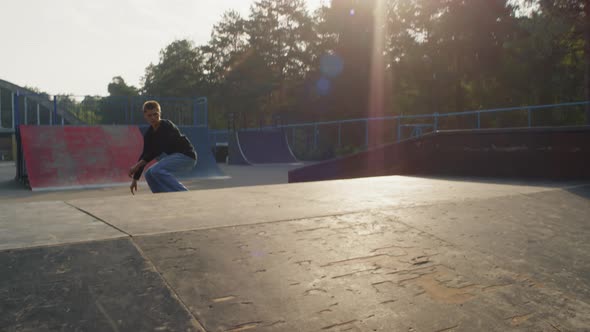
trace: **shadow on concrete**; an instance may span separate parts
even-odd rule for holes
[[[566,190],[571,193],[575,194],[586,199],[590,200],[590,184],[586,184],[586,185],[576,187],[567,189]]]

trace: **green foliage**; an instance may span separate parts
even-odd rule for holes
[[[359,147],[351,146],[352,145],[347,145],[345,146],[339,147],[335,149],[335,156],[339,157],[354,154],[359,152],[363,150]]]
[[[137,87],[127,85],[124,80],[121,76],[113,77],[112,82],[109,84],[107,89],[109,93],[109,96],[138,96],[139,94]]]
[[[185,40],[178,40],[173,42],[164,49],[160,51],[160,60],[158,64],[150,64],[146,69],[146,73],[143,79],[143,94],[150,96],[192,97],[201,95],[201,91],[205,90],[204,59],[202,52],[199,48],[193,46],[192,42]]]
[[[77,115],[79,119],[85,123],[90,124],[99,124],[103,123],[105,116],[104,112],[98,112],[98,110],[102,110],[102,101],[100,97],[86,96],[81,102],[78,108]],[[134,91],[137,93],[137,90]]]
[[[147,66],[140,90],[126,85],[122,77],[115,77],[109,85],[109,96],[159,96],[208,96],[210,127],[226,129],[228,114],[232,113],[240,126],[256,126],[261,121],[269,123],[275,114],[291,122],[352,118],[376,115],[442,113],[510,106],[552,103],[589,99],[590,65],[590,8],[585,0],[447,0],[443,1],[421,0],[335,0],[311,14],[306,11],[304,0],[258,0],[252,5],[248,17],[243,17],[235,11],[225,12],[213,29],[207,45],[195,46],[189,40],[177,40],[161,50],[159,63]],[[320,67],[320,59],[327,54],[337,56],[343,63],[342,72],[328,78]],[[522,114],[508,114],[499,119],[487,119],[488,126],[522,122]],[[329,82],[329,91],[324,94],[317,92],[316,83],[323,78]],[[100,121],[109,122],[108,99],[98,104],[105,112]],[[582,111],[568,119],[582,123],[584,119]]]

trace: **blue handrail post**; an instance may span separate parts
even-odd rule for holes
[[[57,97],[55,94],[53,97],[53,115],[52,124],[53,126],[56,122],[57,124]]]
[[[20,131],[19,127],[20,125],[19,99],[20,92],[18,91],[14,94],[13,109],[13,123],[15,135],[17,161],[16,178],[19,182],[24,177],[23,167],[24,163],[22,159],[22,149],[21,144]]]
[[[15,110],[16,98],[14,97],[17,95],[13,92],[11,92],[11,106],[12,114],[11,118],[12,122],[12,128],[14,131],[15,127],[15,116],[14,118]]]
[[[434,114],[434,131],[435,133],[438,129],[439,114],[440,113],[436,112]]]
[[[318,126],[316,123],[314,126],[314,151],[317,150],[318,142],[318,135],[319,129],[318,131]]]
[[[18,91],[14,94],[14,128],[15,132],[19,132],[18,127],[20,124],[20,118],[19,101],[20,91],[16,90]]]
[[[341,147],[342,146],[341,141],[341,130],[342,124],[340,123],[342,122],[338,123],[338,147]]]
[[[528,117],[528,127],[531,128],[532,124],[532,120],[531,109],[529,109],[531,108],[527,109]]]
[[[402,116],[400,116],[398,120],[397,127],[397,142],[400,142],[401,140],[401,135],[402,135],[401,131],[402,125],[401,126],[402,120]]]
[[[204,99],[204,114],[205,112],[204,126],[208,128],[208,101],[207,97],[203,97]]]
[[[133,97],[129,96],[127,101],[128,103],[128,107],[130,111],[130,124],[133,125],[134,123],[134,115],[135,111],[133,108]]]
[[[365,148],[368,148],[369,144],[369,120],[366,120],[365,123]]]
[[[477,112],[477,129],[480,129],[481,127],[481,112]]]
[[[125,123],[128,124],[130,123],[130,120],[129,107],[128,103],[125,103],[125,107],[124,111],[125,117]]]
[[[22,95],[24,96],[24,124],[27,125],[28,123],[28,110],[27,99],[26,94]]]
[[[193,124],[195,127],[198,126],[198,121],[197,117],[198,109],[197,103],[198,105],[198,99],[195,97],[193,101]]]

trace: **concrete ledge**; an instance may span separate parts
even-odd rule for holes
[[[29,203],[0,204],[0,250],[14,249],[88,241],[117,238],[127,236],[123,233],[87,214],[63,202],[33,202]]]

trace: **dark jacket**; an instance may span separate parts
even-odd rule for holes
[[[164,153],[168,155],[175,153],[181,153],[190,157],[196,160],[196,153],[190,141],[183,135],[175,124],[168,120],[162,119],[157,130],[154,131],[153,127],[150,126],[144,135],[144,142],[143,151],[139,159],[147,162],[148,163],[157,157]],[[141,167],[134,175],[134,179],[138,180],[143,172],[144,167]]]

